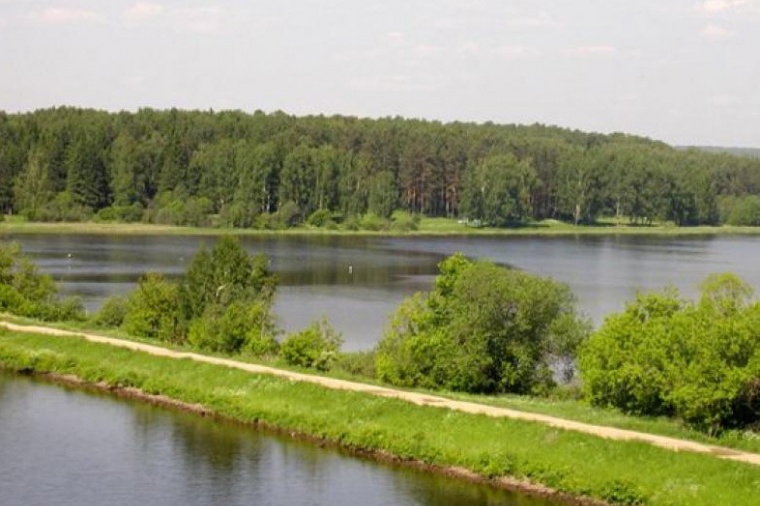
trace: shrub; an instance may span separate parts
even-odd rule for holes
[[[79,222],[86,221],[92,217],[92,209],[81,205],[75,202],[71,193],[65,191],[56,195],[53,199],[38,210],[34,220],[38,221],[59,222],[63,221],[68,222]]]
[[[130,205],[120,206],[113,206],[104,208],[99,211],[96,216],[97,221],[105,222],[118,221],[118,222],[133,223],[139,222],[142,220],[144,211],[143,207],[138,201]]]
[[[49,321],[70,320],[80,320],[84,318],[84,311],[79,298],[58,299],[56,286],[52,279],[49,275],[39,273],[31,259],[24,255],[18,243],[0,243],[0,310],[23,316],[38,318]]]
[[[278,228],[279,226],[276,214],[266,213],[262,213],[255,218],[252,226],[257,229],[264,230],[273,230]]]
[[[314,322],[304,330],[288,336],[283,342],[280,349],[280,357],[288,364],[293,366],[316,369],[322,371],[330,370],[337,357],[343,339],[324,318]]]
[[[279,207],[277,214],[276,212],[277,227],[274,228],[289,228],[298,225],[303,219],[301,210],[295,202],[291,201],[287,201]]]
[[[103,222],[108,222],[117,221],[118,219],[117,213],[115,207],[107,207],[100,210],[96,215],[96,221]]]
[[[128,311],[128,302],[127,298],[120,296],[111,296],[106,299],[98,312],[93,316],[93,323],[100,327],[116,328],[122,326]]]
[[[367,378],[376,378],[376,372],[375,364],[376,360],[376,352],[372,350],[368,351],[362,351],[342,353],[339,354],[335,363],[334,369],[342,371],[352,375]]]
[[[210,253],[204,247],[195,255],[184,277],[182,284],[186,314],[191,318],[203,315],[208,306],[216,304],[225,307],[235,301],[247,301],[260,300],[271,304],[276,290],[277,279],[269,270],[269,259],[262,254],[255,256],[249,255],[237,237],[225,236],[218,241]]]
[[[35,314],[28,315],[33,316],[48,321],[82,321],[86,319],[86,313],[79,297],[64,297],[66,298],[47,301],[39,305]]]
[[[419,215],[413,215],[404,211],[398,210],[393,212],[391,219],[391,229],[395,231],[406,232],[418,230],[420,220]]]
[[[332,218],[332,213],[327,209],[320,209],[315,211],[311,214],[307,220],[308,224],[315,227],[325,227],[329,225],[335,223]]]
[[[736,226],[760,226],[760,197],[754,195],[750,195],[745,197],[739,198],[734,202],[727,219],[728,224]]]
[[[359,227],[364,230],[375,231],[386,230],[389,226],[389,222],[376,214],[370,212],[361,217],[359,223]]]
[[[182,283],[182,292],[185,316],[191,321],[189,339],[193,346],[207,350],[231,353],[246,351],[257,356],[275,354],[277,349],[275,324],[271,312],[277,281],[268,268],[269,261],[264,255],[250,256],[237,237],[225,236],[218,241],[210,252],[202,247],[194,257]]]
[[[189,341],[196,348],[218,352],[231,353],[236,353],[244,350],[255,356],[273,355],[277,353],[278,344],[274,337],[275,331],[268,306],[261,302],[250,304],[243,302],[234,302],[226,307],[219,305],[209,307],[203,316],[194,320],[190,326]]]
[[[705,430],[717,432],[727,427],[750,425],[760,420],[760,397],[757,387],[760,377],[760,304],[750,302],[751,289],[734,275],[727,274],[709,277],[703,286],[701,299],[696,303],[682,299],[674,288],[661,293],[639,295],[622,313],[609,316],[583,347],[579,362],[586,396],[593,404],[617,407],[628,412],[651,415],[667,414],[679,416],[692,425]]]
[[[359,219],[355,216],[349,216],[344,222],[344,226],[346,230],[355,231],[359,230],[360,226]]]
[[[550,365],[558,360],[572,358],[578,345],[587,335],[590,323],[576,314],[574,297],[565,285],[524,273],[506,269],[487,262],[474,263],[457,254],[441,262],[433,291],[428,294],[417,294],[403,302],[378,346],[376,363],[378,378],[396,385],[447,389],[470,392],[504,392],[525,393],[549,390],[553,383]]]
[[[189,197],[181,190],[174,193],[167,191],[163,192],[157,196],[153,203],[153,208],[145,216],[146,219],[155,223],[167,225],[200,227],[201,226],[208,226],[210,222],[210,215],[213,211],[213,206],[210,200],[205,197]]]
[[[169,281],[162,274],[150,273],[140,279],[136,290],[128,297],[128,309],[124,319],[124,327],[129,333],[139,336],[158,339],[165,342],[182,343],[186,339],[181,308],[180,291],[178,285]]]
[[[255,225],[259,216],[257,209],[243,205],[239,203],[234,203],[224,206],[220,213],[221,224],[227,227],[242,228],[249,228]]]

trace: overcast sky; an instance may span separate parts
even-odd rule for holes
[[[202,109],[281,110],[298,115],[312,113],[410,117],[502,123],[543,123],[602,132],[622,131],[660,139],[670,143],[760,147],[760,0],[364,0],[174,1],[0,0],[0,109],[17,112],[62,104],[128,111],[142,107]]]

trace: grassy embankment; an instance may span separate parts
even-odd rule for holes
[[[667,417],[648,417],[625,414],[614,408],[594,407],[583,401],[570,398],[565,394],[549,398],[509,394],[495,395],[480,395],[455,392],[393,387],[398,389],[515,410],[557,417],[580,422],[648,433],[751,452],[760,453],[760,433],[747,430],[727,430],[716,436],[710,435],[688,427],[681,420]],[[231,358],[238,361],[317,375],[387,387],[370,376],[346,372],[343,360],[339,360],[335,368],[328,372],[292,367],[280,360],[273,360],[241,354],[232,355],[205,351],[204,354],[224,358]],[[198,350],[188,345],[174,345],[145,338],[137,338],[120,329],[96,327],[86,322],[57,322],[53,327],[78,332],[95,334],[164,347],[177,351],[198,353]],[[51,324],[33,319],[0,313],[0,319],[17,324],[51,326]],[[350,363],[353,356],[364,356],[366,352],[344,353]],[[360,362],[365,362],[367,357],[363,357]]]
[[[342,391],[183,360],[167,359],[70,338],[65,339],[0,331],[0,366],[17,371],[51,372],[76,376],[88,382],[104,382],[112,386],[135,387],[151,394],[162,394],[185,403],[201,405],[221,417],[245,423],[256,423],[321,439],[381,457],[391,455],[403,460],[414,460],[443,468],[462,467],[487,477],[514,476],[577,496],[588,496],[622,504],[675,505],[755,505],[760,491],[760,469],[754,466],[721,460],[711,456],[671,452],[642,443],[613,441],[550,428],[540,424],[459,413],[431,407],[415,406],[402,401]]]
[[[594,235],[670,235],[685,236],[708,235],[760,235],[760,227],[709,226],[687,227],[678,227],[668,223],[655,224],[648,226],[616,225],[614,220],[600,220],[599,224],[592,226],[581,225],[577,226],[552,220],[547,220],[519,227],[509,228],[469,227],[452,219],[440,218],[421,218],[418,229],[413,231],[378,230],[380,231],[317,228],[305,225],[295,228],[280,230],[244,229],[209,227],[185,227],[137,223],[117,223],[85,222],[49,223],[29,222],[20,217],[10,217],[0,223],[0,234],[65,234],[78,233],[91,234],[158,235],[199,236],[233,234],[238,235],[322,235],[437,236],[456,236],[460,235],[477,236],[535,236]]]

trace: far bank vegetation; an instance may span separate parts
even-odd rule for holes
[[[300,226],[318,229],[414,231],[421,217],[456,219],[473,226],[514,227],[553,219],[572,224],[597,224],[600,218],[641,226],[663,221],[678,226],[730,224],[755,226],[760,224],[760,158],[696,150],[680,150],[650,139],[621,134],[604,135],[535,124],[530,126],[435,122],[397,118],[369,119],[341,116],[294,116],[283,113],[152,110],[114,113],[74,108],[55,108],[0,116],[0,214],[20,215],[31,221],[70,221],[139,222],[196,227],[203,226],[277,230]]]

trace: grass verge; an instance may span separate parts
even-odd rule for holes
[[[645,417],[626,414],[617,409],[592,406],[581,400],[548,398],[509,394],[494,396],[398,387],[393,388],[452,399],[540,414],[591,424],[648,433],[751,452],[760,453],[760,433],[749,430],[727,430],[716,437],[686,426],[680,419],[664,417]],[[388,385],[369,377],[344,371],[339,368],[326,372],[289,366],[282,361],[250,356],[244,354],[234,355],[204,351],[203,354],[298,372],[387,387]],[[57,322],[54,327],[75,332],[90,333],[153,345],[158,345],[172,350],[198,353],[198,350],[188,346],[173,345],[145,338],[137,338],[120,329],[96,327],[89,322]],[[36,325],[51,326],[51,324],[34,319],[16,316],[6,313],[0,313],[0,320],[25,325]],[[346,355],[358,355],[355,351]]]
[[[246,229],[207,227],[186,227],[137,223],[86,222],[42,223],[16,219],[0,222],[0,234],[108,234],[133,235],[213,236],[229,234],[247,236],[308,235],[341,236],[537,236],[608,235],[655,235],[678,236],[721,235],[760,235],[760,227],[709,226],[679,227],[669,224],[659,224],[648,226],[614,225],[604,222],[593,226],[581,225],[577,226],[552,220],[543,221],[510,228],[470,227],[448,218],[421,218],[418,229],[413,231],[325,229],[305,225],[291,229],[279,230]]]
[[[760,453],[760,433],[749,430],[726,430],[718,436],[712,436],[687,426],[679,419],[664,417],[645,417],[626,414],[616,409],[591,406],[586,402],[578,400],[557,400],[538,397],[511,395],[493,396],[473,395],[447,392],[435,394],[457,400],[468,401],[527,412],[547,415],[585,423],[653,434],[756,453]]]
[[[523,479],[575,496],[587,496],[617,504],[678,505],[756,505],[760,489],[760,471],[756,467],[697,454],[672,452],[641,443],[613,441],[550,428],[540,424],[459,413],[431,407],[415,406],[399,400],[380,398],[358,393],[330,390],[312,385],[195,362],[157,357],[75,339],[12,333],[2,330],[0,334],[0,365],[6,369],[74,375],[88,382],[104,382],[112,386],[137,388],[147,393],[164,395],[188,404],[199,404],[219,416],[246,423],[256,422],[333,442],[349,448],[395,456],[400,459],[418,461],[442,468],[461,467],[490,478],[508,476]]]

